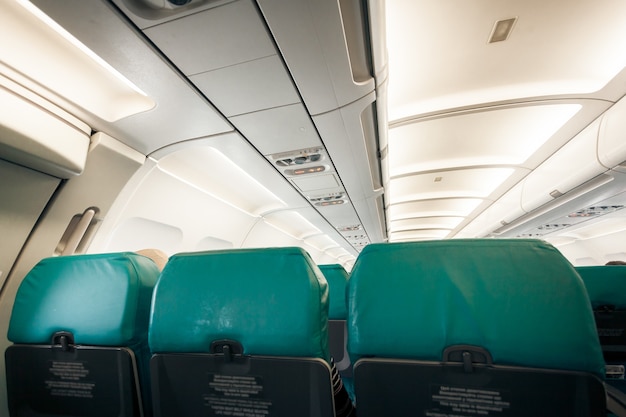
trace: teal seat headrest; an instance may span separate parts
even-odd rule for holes
[[[107,254],[63,256],[43,259],[26,275],[17,292],[8,330],[8,339],[15,343],[50,344],[53,334],[60,331],[72,332],[76,344],[107,346],[132,346],[146,340],[147,336],[152,291],[160,272],[152,259],[132,253],[111,253]]]
[[[473,345],[483,347],[490,352],[495,364],[586,371],[604,377],[604,363],[590,303],[583,284],[573,267],[554,247],[542,241],[525,239],[459,239],[453,240],[368,245],[361,253],[354,266],[349,283],[348,350],[353,357],[372,356],[440,361],[445,348],[454,345]]]
[[[583,281],[587,290],[593,308],[607,305],[611,305],[620,310],[626,309],[626,265],[604,265],[600,266],[575,267]]]
[[[161,275],[154,294],[149,337],[150,347],[153,353],[180,352],[209,352],[212,341],[223,339],[235,340],[242,344],[245,354],[328,358],[327,326],[328,314],[328,287],[325,278],[306,252],[299,248],[269,248],[265,249],[245,249],[179,254],[171,257]]]
[[[338,264],[328,264],[326,265],[319,265],[319,267],[326,279],[328,283],[330,293],[329,296],[329,319],[336,320],[345,320],[347,317],[347,310],[346,291],[349,278],[348,274],[342,266]]]

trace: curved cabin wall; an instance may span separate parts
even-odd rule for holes
[[[343,262],[354,259],[354,254],[347,251],[327,252],[339,249],[342,237],[332,226],[319,222],[319,214],[263,159],[258,157],[254,149],[236,133],[222,135],[174,145],[152,155],[123,189],[89,248],[89,252],[132,251],[148,247],[157,247],[169,255],[180,252],[235,248],[277,246],[300,246],[307,250],[318,263],[340,263],[339,257],[349,255]],[[256,178],[263,178],[265,182],[261,183]]]
[[[52,256],[68,225],[74,216],[83,212],[87,207],[97,207],[100,220],[106,216],[113,202],[129,179],[143,163],[145,159],[143,155],[129,148],[111,137],[98,133],[92,137],[86,164],[83,173],[66,181],[55,193],[55,198],[48,204],[25,243],[17,260],[6,279],[0,295],[0,317],[10,317],[16,291],[27,272],[42,258]],[[4,351],[10,342],[6,339],[8,320],[0,321],[0,351]],[[0,415],[8,415],[5,389],[0,389]],[[4,379],[4,355],[0,355],[0,376]],[[37,188],[30,188],[34,193]]]
[[[0,228],[3,232],[0,259],[0,289],[21,249],[62,179],[69,179],[81,174],[84,170],[90,141],[90,128],[68,113],[30,91],[8,77],[20,78],[18,73],[0,65],[0,150],[0,213]]]

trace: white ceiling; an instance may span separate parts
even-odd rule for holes
[[[391,240],[425,239],[467,236],[462,231],[510,190],[525,182],[525,177],[599,116],[626,92],[623,85],[626,41],[626,3],[617,0],[599,3],[579,1],[531,1],[519,2],[483,0],[469,2],[413,0],[388,0],[386,4],[388,57],[388,107],[389,127],[385,182],[388,228]],[[505,41],[488,43],[496,21],[516,18],[512,31]],[[551,184],[558,180],[545,175],[532,178],[549,190],[538,190],[533,198],[550,202]],[[482,236],[501,226],[505,212],[500,210],[494,228],[468,228]],[[569,188],[558,187],[561,194],[594,176],[578,178]],[[511,199],[517,207],[524,206],[521,192]],[[582,166],[589,157],[597,164],[594,153],[580,155]],[[517,216],[524,215],[527,210],[519,209]]]
[[[283,225],[300,221],[302,230],[308,230],[308,222],[345,247],[351,257],[369,242],[481,236],[518,232],[519,219],[551,220],[538,212],[563,201],[561,197],[599,183],[595,198],[606,199],[619,194],[626,149],[620,136],[624,103],[612,107],[626,92],[626,3],[620,0],[584,1],[418,0],[351,2],[331,0],[193,0],[187,6],[175,7],[162,0],[52,1],[32,1],[156,102],[155,108],[111,122],[73,103],[64,103],[69,111],[96,131],[105,132],[153,159],[167,173],[194,188],[265,219],[258,230],[289,230],[301,240],[313,238]],[[320,153],[324,169],[307,176],[296,176],[293,166],[281,167],[279,159],[305,157]],[[497,20],[516,19],[506,41],[488,43]],[[211,177],[214,163],[230,174],[229,179]],[[244,173],[235,170],[214,153],[219,151]],[[319,165],[315,160],[298,166],[313,169]],[[171,213],[171,222],[181,221],[179,213]],[[324,236],[315,238],[315,245],[324,246]],[[282,221],[271,210],[285,211]],[[302,221],[289,210],[306,214]],[[609,108],[613,116],[602,116]]]

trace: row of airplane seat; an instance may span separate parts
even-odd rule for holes
[[[17,294],[8,335],[13,344],[6,351],[10,416],[160,416],[333,417],[336,411],[331,376],[331,356],[337,356],[337,369],[352,379],[358,417],[411,416],[540,415],[605,416],[604,362],[588,294],[576,270],[555,248],[542,241],[526,239],[461,239],[457,240],[372,244],[362,250],[349,277],[332,266],[318,268],[304,250],[297,248],[244,249],[178,254],[171,257],[162,272],[141,254],[125,253],[49,258],[40,262],[25,278]],[[346,319],[347,348],[329,339],[330,321]],[[114,388],[122,379],[95,380],[99,372],[116,375],[120,369],[131,383]],[[104,345],[112,365],[105,365],[94,345]],[[136,395],[135,381],[142,387],[141,396]]]
[[[269,416],[334,416],[327,327],[328,319],[328,285],[309,255],[300,248],[273,248],[269,249],[248,249],[182,254],[172,256],[162,273],[155,290],[149,339],[150,346],[154,354],[151,367],[155,409],[162,416],[234,415]]]
[[[122,253],[49,258],[42,261],[26,276],[17,293],[7,337],[14,343],[6,352],[8,397],[10,416],[222,416],[335,416],[328,341],[328,285],[323,275],[306,252],[299,248],[272,248],[185,253],[172,256],[161,273],[150,259],[134,253]]]
[[[599,339],[601,344],[606,365],[607,382],[626,393],[626,381],[624,377],[626,361],[626,265],[577,266],[576,268],[586,287],[594,313]]]

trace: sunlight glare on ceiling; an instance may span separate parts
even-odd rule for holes
[[[213,196],[255,217],[271,211],[287,208],[285,203],[218,150],[210,147],[190,147],[168,155],[158,161],[158,168],[162,171],[197,189]],[[216,173],[220,174],[218,179]]]
[[[397,178],[390,181],[388,194],[391,202],[396,203],[418,200],[464,197],[471,198],[486,198],[514,172],[514,168],[475,168],[414,175]],[[436,180],[439,175],[442,179],[440,181]]]
[[[393,204],[389,206],[388,211],[389,218],[393,220],[406,219],[421,217],[438,216],[459,216],[463,217],[469,215],[482,201],[482,199],[472,198],[450,198],[445,199],[414,201]]]
[[[626,55],[622,53],[626,31],[626,2],[619,0],[604,0],[601,7],[595,2],[583,2],[530,0],[522,2],[504,2],[489,0],[462,2],[447,0],[395,0],[386,2],[387,36],[389,62],[389,121],[395,121],[426,113],[505,100],[558,95],[591,93],[601,89],[626,66]],[[489,44],[488,39],[496,21],[517,17],[514,29],[506,41]]]
[[[39,9],[26,0],[0,2],[0,35],[6,40],[0,44],[1,68],[18,82],[53,102],[66,101],[78,106],[108,121],[113,121],[152,109],[156,104],[154,100]]]
[[[399,125],[389,130],[389,173],[391,178],[402,175],[423,171],[447,169],[455,167],[485,166],[490,165],[521,165],[581,109],[580,104],[558,104],[556,105],[538,105],[500,108],[488,111],[462,114]]]

